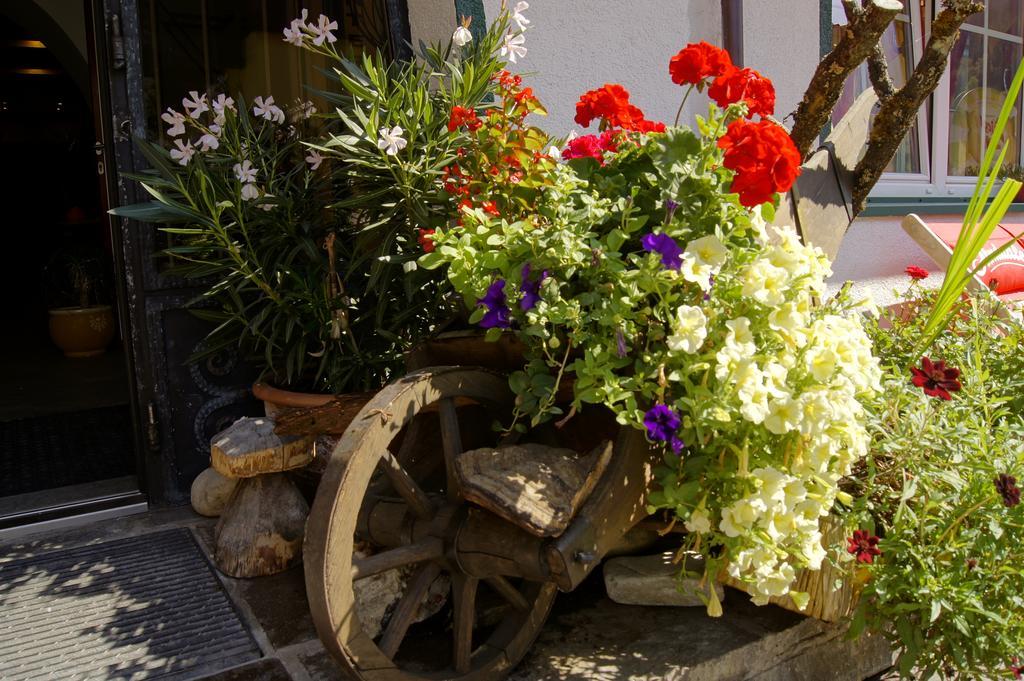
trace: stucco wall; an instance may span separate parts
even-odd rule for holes
[[[421,41],[427,45],[447,41],[456,27],[455,5],[453,0],[409,0],[408,5],[411,40],[412,44],[417,47]]]
[[[744,65],[756,69],[773,81],[777,94],[776,116],[781,120],[794,111],[820,59],[819,0],[748,0],[744,3],[743,16]]]
[[[530,0],[530,8],[525,14],[531,22],[526,38],[527,56],[514,68],[528,76],[528,81],[549,111],[548,119],[537,123],[551,134],[561,137],[573,129],[574,106],[581,93],[609,82],[620,83],[632,93],[632,99],[650,119],[672,122],[684,91],[670,82],[667,61],[686,43],[697,40],[721,44],[721,6],[719,0],[630,0],[626,2],[606,0]],[[691,121],[693,113],[706,107],[699,97],[691,97],[684,120]],[[500,0],[484,0],[485,15],[492,20],[499,12]]]

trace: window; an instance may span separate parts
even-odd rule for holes
[[[921,197],[928,196],[969,196],[973,188],[976,174],[1010,83],[1022,58],[1022,43],[1024,39],[1024,4],[1019,0],[987,0],[984,12],[973,15],[962,28],[959,39],[951,51],[947,70],[931,98],[919,113],[917,121],[871,196]],[[897,88],[904,83],[920,55],[930,27],[930,19],[939,8],[937,0],[904,0],[905,9],[881,38],[891,76]],[[1021,165],[1022,106],[1018,101],[1005,134],[1010,141],[1006,167]],[[865,65],[850,77],[834,116],[835,121],[846,111],[857,94],[870,86]],[[846,23],[841,1],[833,0],[833,36]]]

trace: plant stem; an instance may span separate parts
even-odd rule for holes
[[[691,91],[694,89],[694,85],[690,85],[686,92],[678,109],[672,126],[678,126],[681,116],[683,109]]]

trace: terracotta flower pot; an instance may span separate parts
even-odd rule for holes
[[[287,410],[322,406],[334,400],[334,395],[318,393],[307,393],[284,390],[262,382],[255,382],[252,387],[252,392],[255,397],[263,401],[266,415],[272,417]]]
[[[49,313],[49,327],[51,338],[67,357],[77,358],[97,356],[104,353],[114,336],[114,317],[112,307],[107,304],[88,307],[70,307],[51,309]]]

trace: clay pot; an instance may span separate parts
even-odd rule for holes
[[[113,310],[110,305],[98,305],[87,307],[70,307],[51,309],[49,313],[49,329],[52,340],[64,352],[65,356],[73,358],[91,357],[103,354],[114,337],[114,319]]]
[[[329,403],[334,399],[334,395],[329,394],[296,392],[280,389],[263,382],[257,382],[252,385],[252,392],[255,397],[263,401],[265,414],[270,417],[292,409],[317,407]]]

